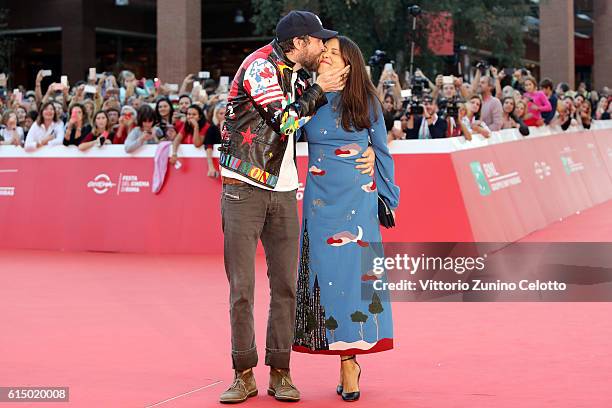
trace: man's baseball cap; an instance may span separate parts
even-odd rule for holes
[[[306,11],[291,11],[279,21],[276,27],[276,36],[279,41],[284,41],[296,37],[307,35],[325,40],[335,37],[339,34],[337,31],[328,30],[323,28],[321,21],[316,14]]]

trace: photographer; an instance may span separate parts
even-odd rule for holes
[[[431,95],[427,94],[422,97],[422,115],[412,114],[409,109],[407,113],[408,119],[406,133],[406,139],[430,139],[445,138],[448,126],[445,120],[438,116],[438,106],[435,104]]]

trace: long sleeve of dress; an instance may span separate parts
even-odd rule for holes
[[[395,184],[394,167],[394,162],[387,145],[387,134],[384,122],[382,107],[376,102],[375,107],[378,119],[374,120],[374,109],[371,116],[372,126],[369,132],[373,148],[376,156],[375,167],[375,180],[379,194],[389,200],[390,206],[394,209],[399,206],[400,188]]]

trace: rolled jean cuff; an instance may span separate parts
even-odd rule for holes
[[[290,363],[290,357],[291,349],[282,350],[274,349],[270,349],[266,348],[265,364],[271,367],[281,369],[289,369]]]
[[[252,347],[254,348],[244,351],[236,351],[232,350],[232,364],[234,370],[243,371],[248,369],[257,366],[258,360],[257,351],[256,347]]]

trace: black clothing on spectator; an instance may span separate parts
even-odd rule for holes
[[[212,148],[214,144],[220,144],[222,140],[221,137],[221,133],[220,129],[217,125],[211,124],[208,129],[205,135],[204,140],[204,144],[205,148]]]
[[[447,127],[447,123],[445,120],[438,116],[436,121],[432,124],[428,125],[431,138],[433,139],[442,138],[446,138]],[[424,117],[420,116],[415,116],[414,121],[414,128],[410,129],[406,129],[406,139],[419,139],[419,131],[421,127]]]
[[[541,112],[541,115],[546,125],[550,124],[550,123],[554,117],[556,112],[558,100],[556,94],[553,92],[549,98],[548,98],[552,108],[551,111],[547,112]]]
[[[82,127],[80,135],[77,139],[75,136],[77,131],[74,126],[68,135],[69,139],[64,138],[63,143],[64,146],[74,145],[78,146],[82,143],[88,141],[87,138],[92,131],[92,127],[89,124]]]

